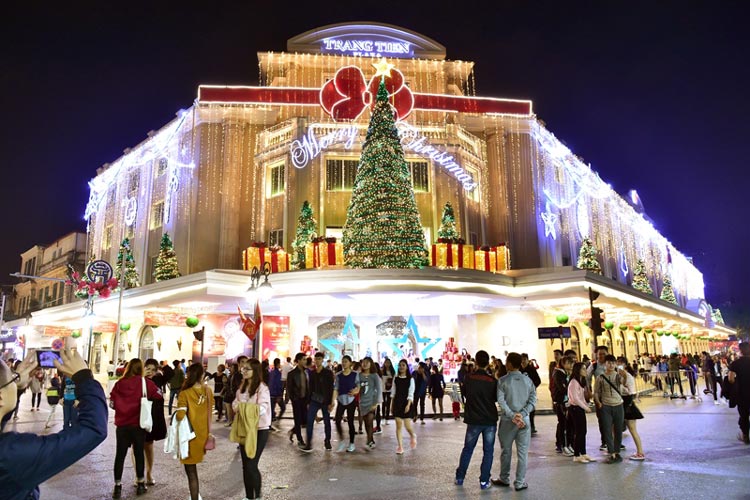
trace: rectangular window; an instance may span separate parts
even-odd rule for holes
[[[279,164],[273,165],[268,169],[268,197],[272,197],[284,193],[285,189],[285,166],[284,162]]]
[[[269,231],[269,246],[283,246],[283,229],[277,229]]]
[[[139,185],[139,172],[137,171],[131,173],[129,177],[128,192],[130,197],[136,196],[138,191]]]
[[[115,205],[116,197],[116,190],[113,188],[109,190],[107,197],[107,211],[109,211],[113,209]]]
[[[429,166],[427,161],[410,161],[408,162],[410,169],[412,184],[415,192],[429,192]]]
[[[161,227],[163,223],[164,211],[164,202],[160,201],[153,204],[151,208],[150,220],[149,227],[150,230],[154,230]]]
[[[102,249],[105,250],[110,249],[112,245],[113,229],[113,227],[114,226],[110,225],[105,228],[103,241],[102,242]]]
[[[353,188],[359,162],[359,160],[348,159],[326,159],[326,191],[351,191]]]
[[[157,163],[156,176],[157,177],[159,177],[165,174],[168,168],[168,159],[166,158],[160,158]]]
[[[472,246],[477,247],[478,245],[478,234],[474,232],[470,232],[469,235],[469,242]]]

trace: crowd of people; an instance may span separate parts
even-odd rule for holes
[[[455,485],[462,486],[479,435],[484,443],[479,488],[513,486],[517,491],[529,488],[525,477],[530,439],[536,432],[534,418],[540,379],[537,363],[525,354],[509,353],[503,361],[480,349],[474,357],[466,356],[455,378],[446,382],[441,360],[399,360],[395,366],[387,357],[381,364],[368,357],[356,361],[346,354],[339,363],[327,360],[321,351],[311,357],[299,352],[293,359],[262,361],[241,356],[208,372],[199,362],[186,366],[185,360],[165,361],[134,359],[112,370],[121,375],[110,392],[109,403],[114,412],[116,449],[113,466],[114,480],[113,499],[121,498],[124,463],[131,452],[134,467],[136,495],[143,495],[154,482],[154,442],[165,440],[165,450],[182,460],[191,500],[201,500],[198,467],[215,444],[212,423],[231,426],[230,440],[236,442],[241,458],[246,499],[262,498],[262,477],[258,465],[271,433],[280,432],[279,422],[291,402],[293,425],[286,436],[305,454],[314,451],[315,425],[323,423],[323,450],[333,453],[331,418],[336,426],[339,453],[374,450],[384,425],[395,422],[396,455],[418,448],[415,424],[424,424],[426,399],[431,398],[432,418],[443,420],[443,398],[449,394],[453,418],[459,420],[462,410],[467,431],[455,475]],[[632,362],[610,354],[606,346],[598,346],[593,362],[571,350],[556,350],[549,368],[549,388],[556,417],[555,450],[580,465],[596,461],[587,451],[587,413],[596,412],[600,442],[608,464],[622,462],[622,433],[629,432],[636,447],[628,459],[642,462],[646,457],[636,423],[644,417],[637,405],[636,380],[674,397],[685,377],[694,395],[702,373],[706,392],[727,400],[739,410],[740,440],[748,444],[750,401],[750,344],[740,344],[741,358],[734,360],[708,355],[643,356]],[[47,427],[58,403],[64,407],[63,430],[46,438],[10,433],[0,434],[0,480],[16,481],[23,495],[10,498],[37,498],[39,483],[86,454],[106,437],[106,410],[103,393],[77,352],[63,351],[65,363],[45,372],[31,356],[8,366],[0,361],[0,411],[4,422],[17,417],[19,397],[28,389],[32,394],[31,411],[38,411],[43,391],[51,408]],[[14,476],[33,450],[43,449],[55,458],[51,443],[63,450],[77,449],[55,464],[35,466],[33,477]],[[500,446],[500,472],[494,480],[491,475],[496,436]],[[516,449],[517,465],[513,482],[510,477],[513,445]],[[12,449],[21,454],[18,463],[6,453]],[[404,429],[409,441],[404,446]],[[20,445],[31,447],[19,452]]]

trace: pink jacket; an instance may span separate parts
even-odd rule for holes
[[[236,393],[236,397],[232,405],[235,411],[239,408],[239,403],[257,403],[260,407],[260,415],[258,425],[258,430],[269,429],[272,421],[270,393],[268,386],[264,383],[261,383],[255,395],[250,396],[248,392],[242,393],[239,388]]]
[[[575,379],[571,379],[568,388],[568,398],[570,406],[577,406],[585,410],[589,408],[585,398],[585,390]]]

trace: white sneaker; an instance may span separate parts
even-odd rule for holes
[[[569,457],[574,456],[574,452],[568,447],[564,447],[563,450],[563,455],[567,457]]]
[[[338,445],[337,452],[339,453],[344,451],[347,447],[347,443],[344,441],[343,441]]]
[[[718,405],[717,406],[721,404],[717,399],[715,402],[714,400],[714,405]]]
[[[350,453],[355,451],[356,449],[354,443],[350,443],[347,448],[346,451]]]

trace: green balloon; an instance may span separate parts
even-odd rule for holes
[[[653,331],[654,330],[650,328],[646,328],[645,331],[647,333],[652,333]]]
[[[561,315],[557,315],[556,320],[561,326],[569,321],[569,319],[568,315],[564,314],[559,314]]]
[[[196,316],[191,316],[186,318],[186,325],[191,328],[195,327],[199,324],[199,320]]]
[[[664,335],[666,333],[663,331],[659,331],[658,330],[657,335],[660,337]]]
[[[71,337],[76,339],[81,337],[81,332],[77,330],[72,332]]]
[[[622,331],[626,331],[628,329],[628,325],[621,324],[620,326],[619,324],[619,329]]]
[[[614,324],[612,321],[608,321],[604,323],[604,326],[606,330],[612,330],[614,326]]]
[[[129,323],[122,323],[120,326],[120,330],[123,331],[127,332],[128,331],[131,329],[131,324]]]
[[[637,325],[633,327],[633,328],[635,332],[639,332],[642,331],[643,328],[641,326]]]

